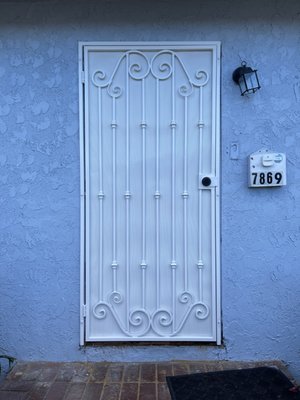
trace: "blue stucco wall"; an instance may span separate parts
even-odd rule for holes
[[[281,359],[288,363],[293,374],[300,378],[300,93],[300,5],[297,0],[283,1],[158,1],[117,1],[91,2],[0,2],[0,202],[1,206],[0,233],[0,347],[21,360],[100,360],[125,361],[184,359],[214,359],[247,360]],[[222,46],[222,297],[224,347],[195,346],[152,346],[79,348],[79,154],[77,52],[78,42],[89,40],[181,40],[221,40]],[[287,153],[288,186],[276,189],[247,189],[247,155],[265,146]],[[241,58],[258,68],[263,89],[250,98],[241,98],[230,74],[240,64]],[[231,159],[230,148],[232,143],[237,143],[239,150],[237,159]]]

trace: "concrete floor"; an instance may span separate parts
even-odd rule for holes
[[[217,371],[230,369],[249,368],[260,366],[275,366],[287,374],[284,364],[278,361],[258,362],[233,362],[225,361],[213,362],[201,361],[197,362],[175,361],[177,362],[153,363],[64,363],[34,362],[28,363],[18,362],[0,386],[0,400],[171,400],[165,379],[166,375],[178,375],[199,372]]]

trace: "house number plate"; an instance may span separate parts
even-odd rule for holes
[[[275,187],[282,186],[286,185],[286,155],[283,153],[278,153],[272,152],[268,150],[259,150],[258,152],[254,153],[249,156],[249,187]]]

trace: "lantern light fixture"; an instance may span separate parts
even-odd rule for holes
[[[247,66],[247,64],[244,60],[241,64],[241,66],[236,69],[235,70],[232,75],[232,79],[233,79],[235,83],[239,85],[241,93],[242,96],[246,95],[244,94],[254,93],[261,88],[257,74],[257,70]]]

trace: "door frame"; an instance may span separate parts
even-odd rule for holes
[[[221,149],[220,136],[220,94],[221,90],[220,77],[221,44],[219,41],[197,42],[192,41],[180,42],[170,41],[162,42],[158,41],[148,42],[111,42],[91,41],[91,42],[78,42],[79,105],[79,123],[80,165],[80,345],[83,346],[91,342],[86,342],[85,332],[86,314],[86,244],[87,240],[86,235],[87,224],[86,213],[86,175],[88,172],[86,169],[86,143],[87,139],[85,133],[86,120],[85,111],[85,91],[86,71],[84,70],[85,52],[99,47],[108,49],[113,47],[117,50],[122,50],[130,48],[144,50],[148,48],[160,50],[162,46],[172,49],[178,49],[182,48],[187,50],[201,47],[212,51],[213,61],[213,80],[212,103],[212,129],[215,133],[216,165],[216,174],[218,183],[215,188],[216,197],[215,202],[215,222],[216,222],[214,239],[215,255],[214,266],[215,264],[215,279],[216,325],[216,344],[221,346],[222,338],[221,301],[221,263],[220,248],[221,244],[220,229],[220,153]]]

